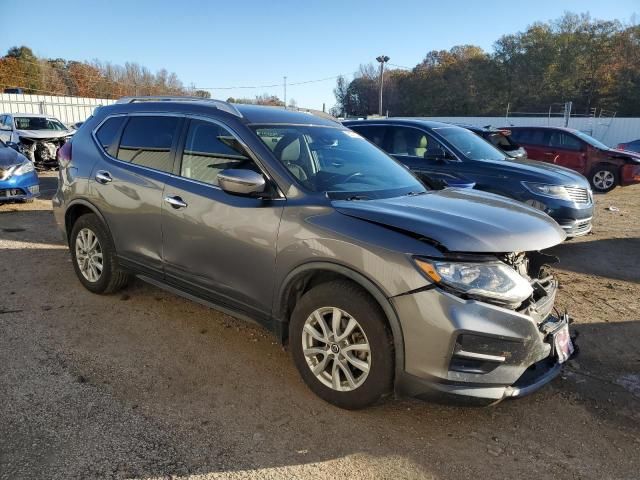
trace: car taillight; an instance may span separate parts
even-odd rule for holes
[[[72,156],[72,145],[71,141],[67,141],[58,151],[58,161],[61,167],[65,167],[71,162]]]

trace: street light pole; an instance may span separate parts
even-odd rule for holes
[[[287,91],[286,93],[287,87],[287,76],[284,76],[284,81],[283,85],[284,89],[284,107],[286,110],[287,106]]]
[[[375,58],[380,64],[380,69],[379,92],[379,115],[382,116],[383,114],[383,82],[384,68],[384,64],[390,60],[390,56],[382,55]]]

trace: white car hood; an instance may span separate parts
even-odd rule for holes
[[[66,137],[72,135],[72,132],[68,131],[52,130],[16,130],[16,134],[21,137],[29,138],[34,139],[46,139]]]

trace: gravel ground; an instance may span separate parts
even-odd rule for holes
[[[288,356],[265,331],[137,281],[115,296],[96,296],[83,289],[73,273],[68,251],[57,237],[48,199],[57,182],[50,173],[42,177],[44,198],[31,204],[0,206],[0,473],[0,479],[62,478],[300,478],[398,478],[637,479],[640,471],[640,224],[640,185],[598,196],[594,234],[554,248],[562,261],[556,268],[563,285],[558,302],[575,316],[582,356],[570,363],[563,376],[535,395],[489,408],[462,408],[410,400],[391,400],[362,412],[345,412],[320,401],[302,384]]]

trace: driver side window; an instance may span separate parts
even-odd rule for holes
[[[389,130],[390,153],[397,156],[405,156],[422,158],[428,160],[442,160],[446,159],[455,160],[455,158],[441,143],[430,135],[423,131],[415,128],[403,127],[392,127]]]
[[[184,147],[180,171],[180,176],[213,185],[218,185],[218,173],[224,169],[239,168],[246,168],[258,171],[256,165],[233,135],[224,128],[215,123],[199,120],[191,120]]]

